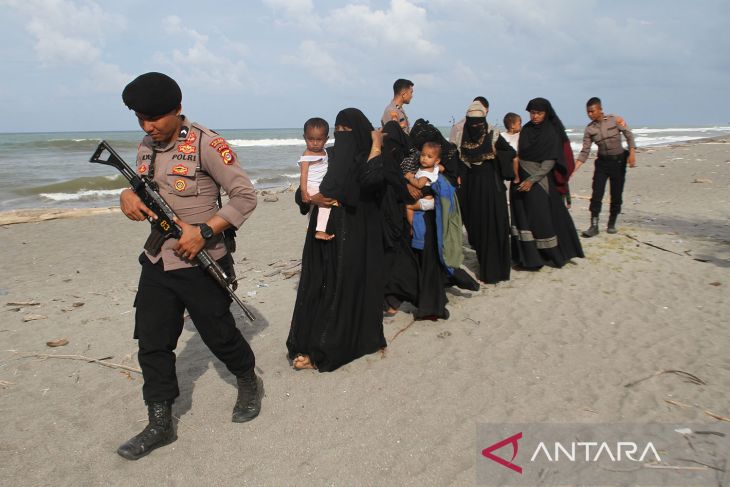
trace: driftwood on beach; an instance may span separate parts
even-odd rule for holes
[[[111,207],[107,208],[83,208],[61,209],[38,209],[14,210],[0,213],[0,225],[7,225],[37,222],[58,219],[73,218],[112,213],[121,211],[118,207]]]

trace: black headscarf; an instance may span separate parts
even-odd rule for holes
[[[527,104],[526,111],[544,111],[547,115],[542,123],[536,124],[531,121],[526,124],[520,132],[519,143],[519,155],[521,159],[539,162],[545,160],[553,159],[557,161],[557,169],[567,172],[565,157],[563,153],[563,142],[568,141],[567,135],[564,126],[548,100],[544,98],[534,98]]]
[[[411,144],[407,134],[403,130],[397,122],[393,121],[388,121],[383,127],[383,132],[384,136],[383,143],[383,154],[392,157],[395,162],[399,165],[402,160],[410,153],[411,148]]]
[[[461,144],[461,157],[463,161],[470,163],[476,163],[481,162],[489,158],[488,156],[494,152],[491,135],[488,131],[488,125],[485,117],[473,117],[467,116],[465,120]]]
[[[349,108],[339,112],[336,118],[335,125],[341,125],[352,129],[352,131],[335,131],[334,135],[335,141],[329,163],[327,172],[320,186],[320,193],[326,197],[333,198],[342,204],[350,206],[356,205],[359,199],[359,185],[357,180],[359,167],[365,162],[371,148],[372,142],[371,134],[373,126],[364,114],[356,108]]]

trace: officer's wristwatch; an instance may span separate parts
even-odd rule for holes
[[[203,223],[198,225],[200,229],[201,236],[207,241],[209,241],[214,235],[212,228],[205,223]]]

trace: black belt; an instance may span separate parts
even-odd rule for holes
[[[625,159],[623,154],[617,155],[600,155],[599,153],[598,158],[599,159],[603,161],[621,162]]]

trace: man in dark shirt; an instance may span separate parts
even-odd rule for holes
[[[610,179],[611,202],[607,233],[616,233],[616,220],[621,211],[623,189],[625,180],[626,166],[635,167],[635,142],[633,134],[622,118],[614,115],[604,115],[600,98],[594,97],[587,100],[587,113],[591,121],[587,126],[584,132],[582,149],[576,162],[576,172],[588,158],[592,143],[596,143],[598,150],[598,155],[595,161],[595,169],[592,186],[592,195],[590,204],[591,218],[591,226],[581,234],[585,237],[593,237],[599,233],[599,219],[606,182]],[[622,145],[621,134],[625,137],[629,147],[627,152]]]

